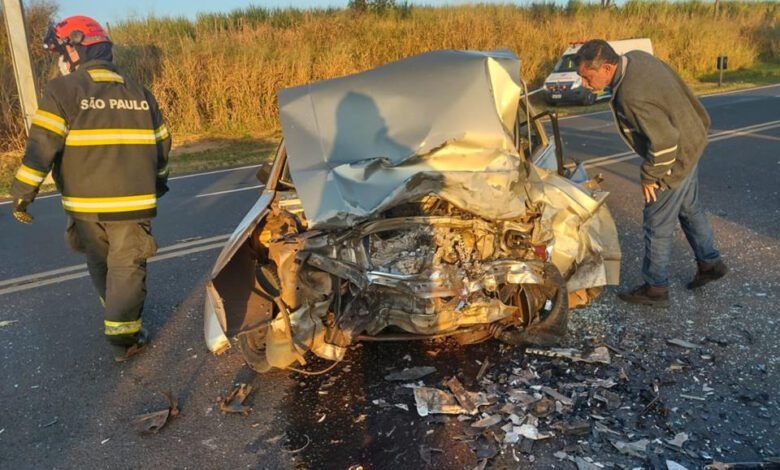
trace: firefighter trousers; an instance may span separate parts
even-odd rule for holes
[[[71,219],[66,230],[66,242],[75,250],[86,254],[88,270],[93,284],[99,295],[104,306],[104,330],[107,340],[113,345],[130,345],[134,343],[141,328],[141,316],[146,295],[146,268],[147,258],[153,256],[157,248],[155,241],[151,233],[151,221],[117,222],[100,222]]]

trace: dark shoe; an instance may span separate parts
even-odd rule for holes
[[[117,362],[125,362],[137,354],[143,351],[149,343],[148,335],[145,329],[142,328],[137,334],[134,343],[128,346],[126,345],[112,345],[111,347],[113,352],[114,360]]]
[[[689,289],[697,289],[711,282],[719,279],[725,276],[728,272],[728,268],[723,261],[719,260],[711,263],[697,262],[698,266],[697,273],[692,281],[688,283],[686,287]]]
[[[618,293],[618,297],[622,300],[629,303],[657,307],[667,307],[670,305],[669,300],[668,288],[664,287],[655,287],[645,284],[628,291]]]

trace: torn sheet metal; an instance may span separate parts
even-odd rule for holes
[[[450,393],[435,388],[425,387],[414,387],[414,394],[417,412],[421,416],[427,416],[430,414],[469,414],[469,412],[459,404],[456,398]],[[480,406],[488,405],[490,402],[487,398],[486,394],[482,393],[466,392],[469,399],[476,409]]]
[[[501,219],[505,202],[522,211],[522,202],[507,199],[511,185],[517,181],[520,163],[512,133],[520,94],[519,59],[509,50],[491,52],[443,50],[425,53],[357,74],[281,90],[278,96],[281,120],[290,159],[290,168],[307,216],[314,228],[321,225],[349,226],[356,218],[365,217],[406,197],[467,187],[480,190],[466,205]],[[471,193],[460,191],[467,198]]]
[[[234,388],[226,397],[218,400],[220,411],[227,414],[237,414],[248,415],[251,410],[250,406],[244,404],[244,402],[254,389],[251,385],[244,383],[239,383]]]
[[[161,392],[165,397],[168,403],[168,407],[161,410],[136,416],[133,420],[133,425],[137,432],[144,434],[155,433],[165,426],[169,419],[179,414],[178,402],[169,390],[168,392]]]

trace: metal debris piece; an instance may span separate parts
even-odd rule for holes
[[[680,397],[692,400],[701,401],[705,401],[707,400],[703,397],[695,396],[684,394],[680,394]]]
[[[575,463],[577,466],[578,470],[603,470],[602,468],[595,464],[587,461],[581,457],[577,456],[575,459]]]
[[[776,470],[779,468],[780,462],[775,458],[768,458],[760,462],[753,461],[753,462],[744,461],[746,462],[718,462],[716,461],[709,465],[705,466],[705,470],[752,470],[761,469]]]
[[[615,448],[622,453],[628,455],[640,458],[645,458],[646,456],[647,445],[651,442],[647,439],[641,439],[636,441],[631,442],[617,441],[610,441]]]
[[[606,404],[608,410],[615,410],[619,408],[621,403],[620,395],[614,392],[607,390],[603,389],[599,389],[593,394],[594,399],[602,402]]]
[[[547,398],[543,398],[533,403],[530,412],[535,416],[541,418],[546,417],[552,414],[555,410],[555,402]]]
[[[587,363],[600,363],[608,365],[611,364],[611,357],[609,353],[609,349],[605,346],[599,346],[584,358],[581,360]]]
[[[546,433],[540,433],[537,427],[533,425],[529,424],[525,424],[519,427],[515,427],[514,432],[528,439],[537,440],[546,439],[554,436],[554,433],[550,432]]]
[[[557,451],[552,455],[556,458],[560,460],[564,460],[569,458],[568,454],[565,452],[561,451]]]
[[[401,403],[396,403],[398,404],[394,404],[394,407],[401,409],[408,412],[409,410],[409,409],[408,405]]]
[[[476,377],[476,381],[479,382],[485,374],[490,364],[488,359],[487,356],[484,360]]]
[[[159,392],[164,395],[168,402],[168,407],[165,409],[140,415],[133,418],[133,424],[137,432],[145,434],[158,432],[167,422],[169,418],[177,416],[179,412],[177,400],[173,397],[172,392]]]
[[[466,410],[458,403],[454,396],[447,392],[435,388],[425,387],[415,387],[414,390],[415,401],[418,414],[423,417],[429,414],[468,414]],[[466,392],[470,400],[474,403],[476,407],[489,404],[490,402],[484,393],[480,393]]]
[[[57,423],[58,422],[58,418],[56,417],[51,421],[40,426],[44,428],[49,427]]]
[[[505,435],[503,443],[513,444],[518,442],[520,438],[520,435],[512,431],[508,431]]]
[[[501,423],[502,419],[501,415],[495,414],[497,415],[491,415],[477,421],[471,424],[472,427],[479,428],[487,428],[495,425]]]
[[[239,382],[227,397],[218,399],[220,411],[224,413],[239,414],[248,415],[252,408],[243,404],[244,401],[252,391],[253,389],[251,385]]]
[[[549,395],[549,396],[567,406],[573,406],[574,402],[571,398],[561,394],[555,390],[546,386],[541,387],[541,391]]]
[[[688,469],[684,466],[674,461],[670,460],[666,460],[665,462],[666,464],[667,470],[686,470]]]
[[[445,383],[452,392],[459,404],[465,409],[467,413],[472,415],[477,413],[478,409],[468,395],[464,387],[456,377],[452,377]]]
[[[567,359],[576,362],[597,363],[601,363],[609,365],[611,361],[609,350],[606,346],[600,346],[584,357],[582,351],[572,348],[551,348],[547,349],[529,348],[525,349],[527,354],[537,355],[549,357],[555,357]]]
[[[673,345],[684,348],[689,349],[697,349],[701,347],[702,346],[685,340],[674,338],[676,339],[671,339],[667,340],[667,343]]]
[[[586,435],[590,434],[591,426],[589,422],[582,420],[576,420],[574,421],[566,421],[554,423],[552,427],[560,432],[564,435]]]
[[[390,381],[409,381],[416,380],[436,372],[437,368],[430,366],[421,366],[419,367],[415,367],[404,369],[403,371],[390,373],[384,377],[385,380]]]
[[[531,394],[523,390],[510,390],[508,398],[511,402],[518,402],[527,407],[538,400],[538,399]]]
[[[4,320],[0,321],[0,328],[9,326],[17,322],[19,320]]]
[[[682,448],[685,442],[689,439],[689,435],[687,433],[681,432],[682,433],[677,433],[674,438],[675,439],[667,440],[667,442],[671,445],[680,448]]]
[[[308,435],[304,434],[304,436],[306,439],[306,443],[301,447],[300,448],[288,451],[284,450],[289,454],[296,454],[301,452],[307,448],[310,444],[311,440]]]

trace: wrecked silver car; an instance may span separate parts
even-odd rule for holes
[[[549,141],[540,116],[529,105],[518,58],[508,50],[485,52],[448,50],[425,53],[354,75],[281,90],[278,97],[284,137],[273,162],[257,174],[265,186],[261,196],[231,236],[215,264],[206,287],[205,328],[207,346],[215,353],[229,346],[228,337],[235,337],[248,364],[258,372],[305,363],[308,352],[333,361],[342,360],[349,346],[357,341],[419,339],[450,336],[465,344],[496,338],[512,344],[542,344],[554,342],[565,332],[569,307],[589,303],[605,285],[617,283],[620,253],[615,225],[604,203],[606,196],[580,167],[564,170],[560,146]]]

